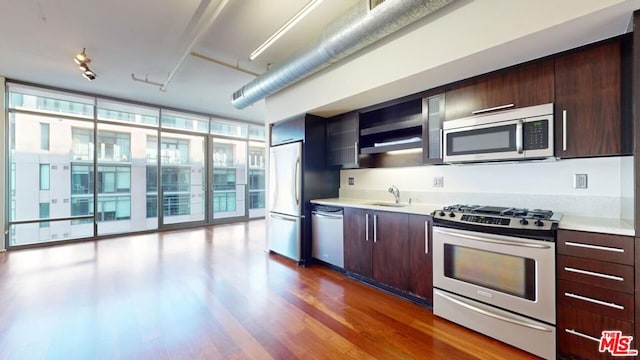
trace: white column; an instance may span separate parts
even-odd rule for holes
[[[0,146],[0,179],[8,179],[5,175],[5,159],[6,155],[5,150],[6,147],[4,139],[5,139],[6,118],[5,95],[5,78],[0,75],[0,137],[2,146]],[[6,192],[7,180],[3,180],[2,186],[0,188],[0,230],[3,236],[0,236],[0,252],[5,251],[5,213],[6,203],[5,196]]]

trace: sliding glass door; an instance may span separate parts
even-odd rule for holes
[[[247,207],[246,203],[247,191],[246,150],[248,142],[214,137],[212,139],[210,158],[211,156],[211,167],[210,174],[212,194],[211,209],[214,219],[245,218],[247,214]]]
[[[163,225],[206,222],[206,152],[207,136],[196,134],[208,132],[209,118],[171,111],[163,111],[161,116],[162,132],[159,143],[148,144],[157,146],[157,155],[160,159],[161,209]]]

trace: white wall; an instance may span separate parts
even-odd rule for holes
[[[386,191],[392,185],[399,186],[402,201],[406,201],[411,196],[414,201],[428,204],[447,205],[455,203],[472,204],[489,204],[499,206],[512,206],[534,208],[543,208],[572,215],[633,219],[633,156],[562,160],[547,162],[530,162],[428,166],[399,168],[341,170],[340,196],[347,198],[366,198],[376,200],[393,200],[392,195]],[[588,189],[574,189],[573,184],[574,174],[588,174]],[[444,177],[444,187],[433,187],[433,177]],[[355,185],[348,185],[348,177],[354,177]]]
[[[445,84],[582,45],[625,32],[632,11],[640,7],[640,0],[561,0],[518,1],[486,0],[479,1],[457,0],[435,13],[380,42],[266,99],[267,121],[271,123],[299,113],[310,112],[320,115],[331,115],[430,89]]]
[[[4,131],[5,133],[6,124],[5,120],[6,112],[4,101],[5,101],[5,78],[0,75],[0,139],[3,139],[2,144],[0,147],[0,179],[3,179],[4,183],[0,192],[0,226],[3,236],[0,237],[0,252],[5,250],[5,238],[4,234],[5,228],[5,209],[6,205],[5,196],[6,183],[5,168],[5,156],[6,158],[5,149],[6,145],[4,140],[5,138]]]

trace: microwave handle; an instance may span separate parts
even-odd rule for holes
[[[516,147],[518,154],[522,154],[523,152],[523,120],[519,119],[516,124]]]
[[[488,108],[472,111],[473,116],[474,115],[483,114],[483,113],[495,111],[500,110],[506,109],[516,106],[512,103],[510,104],[508,104],[494,107]]]

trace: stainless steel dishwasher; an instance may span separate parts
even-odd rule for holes
[[[344,268],[343,237],[343,209],[329,206],[320,206],[316,205],[312,211],[312,257],[340,268]]]

